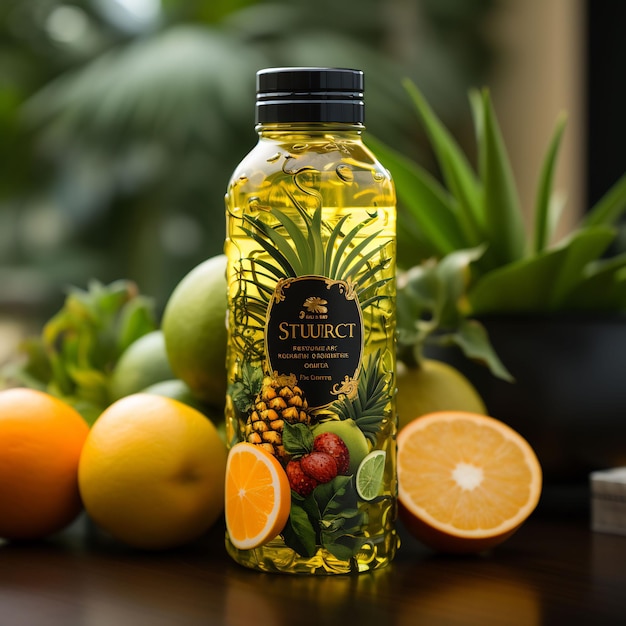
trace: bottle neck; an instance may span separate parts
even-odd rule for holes
[[[360,140],[362,132],[365,130],[365,125],[358,123],[353,124],[347,123],[326,122],[322,123],[284,123],[260,123],[256,125],[255,129],[259,136],[264,138],[281,137],[288,135],[294,135],[312,137],[322,137],[330,135],[340,135],[343,137],[348,137],[354,140]]]

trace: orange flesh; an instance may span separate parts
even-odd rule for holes
[[[286,474],[276,459],[263,451],[253,449],[252,444],[237,444],[231,452],[227,469],[225,511],[229,534],[235,547],[252,548],[271,539],[282,530],[289,514],[290,506],[290,491]]]
[[[444,532],[471,537],[479,537],[502,533],[519,525],[536,506],[541,485],[541,470],[534,454],[526,442],[509,428],[493,419],[459,413],[433,414],[426,419],[419,420],[405,433],[399,437],[398,465],[401,501],[408,510],[426,524]]]

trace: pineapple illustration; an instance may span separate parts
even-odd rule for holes
[[[264,379],[262,388],[255,400],[253,409],[248,417],[245,427],[245,437],[248,442],[259,446],[282,460],[286,460],[286,454],[283,444],[282,435],[285,422],[292,424],[301,423],[309,426],[310,418],[307,401],[294,375],[268,377]]]

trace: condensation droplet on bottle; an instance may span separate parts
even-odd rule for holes
[[[290,149],[294,152],[300,152],[304,151],[308,149],[309,145],[305,143],[296,143],[298,144],[293,144]]]
[[[282,153],[278,152],[276,153],[267,159],[267,162],[271,163],[276,162],[281,156],[281,154]]]
[[[352,169],[347,165],[341,164],[337,166],[336,171],[338,177],[345,182],[353,182],[354,178],[354,174]]]
[[[373,179],[374,181],[379,182],[383,181],[385,177],[383,173],[379,171],[373,170],[372,169],[372,173]]]
[[[239,177],[237,181],[237,184],[243,184],[247,182],[248,181],[248,177],[245,175],[243,175]]]

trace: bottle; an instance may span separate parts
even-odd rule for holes
[[[277,497],[289,515],[269,537],[244,542],[241,535],[245,520],[236,500],[260,484],[253,473],[228,494],[229,472],[227,468],[226,545],[228,553],[241,565],[269,572],[340,574],[373,570],[391,562],[399,543],[394,524],[397,511],[395,383],[395,191],[389,174],[363,144],[363,73],[359,70],[319,68],[271,68],[257,72],[256,128],[260,140],[234,171],[226,193],[228,312],[226,431],[232,458],[237,447],[252,446],[269,456],[281,475]]]

